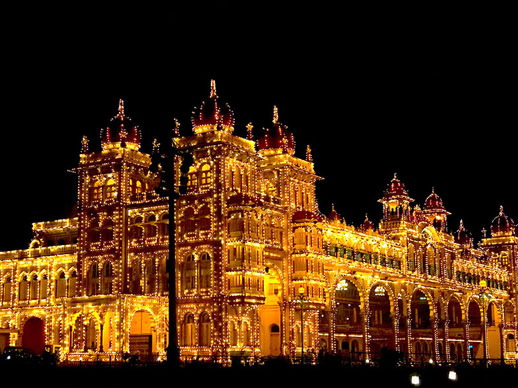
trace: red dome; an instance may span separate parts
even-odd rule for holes
[[[364,231],[370,231],[374,230],[374,225],[368,218],[367,213],[366,216],[361,228]]]
[[[274,107],[274,112],[273,125],[271,129],[266,129],[264,134],[257,142],[259,150],[279,150],[283,153],[288,153],[292,155],[295,151],[295,143],[294,139],[293,134],[289,132],[287,126],[278,122],[278,114],[277,107]]]
[[[341,218],[339,214],[335,211],[334,205],[332,205],[332,209],[328,217],[329,221],[333,221],[331,222],[337,221],[339,222]]]
[[[432,192],[426,199],[423,208],[425,211],[436,210],[445,210],[442,199],[435,193],[433,188],[432,187]]]
[[[234,126],[234,114],[229,105],[220,101],[216,93],[215,85],[215,81],[211,80],[211,91],[209,99],[205,101],[203,101],[200,107],[195,107],[193,112],[192,119],[193,128],[195,133],[200,133],[218,130],[223,130],[230,133],[233,132]]]
[[[129,117],[124,114],[124,102],[121,98],[119,102],[118,114],[112,118],[106,128],[102,130],[101,141],[103,149],[106,149],[118,145],[125,147],[138,149],[140,147],[141,135],[137,125],[135,125]]]
[[[465,229],[464,225],[462,220],[461,219],[459,229],[455,232],[454,237],[455,242],[462,245],[471,245],[472,243],[472,236],[470,232]]]
[[[491,231],[492,235],[503,234],[516,235],[515,224],[511,218],[504,214],[502,205],[500,207],[500,212],[498,216],[494,218],[491,224]]]
[[[394,174],[394,178],[392,180],[388,185],[387,188],[384,193],[384,198],[388,198],[396,196],[403,196],[407,197],[408,193],[405,188],[404,184],[398,179],[397,178],[396,174]]]

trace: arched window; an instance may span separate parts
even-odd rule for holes
[[[58,277],[56,281],[56,297],[65,297],[66,295],[66,278],[65,273],[64,271],[60,271]]]
[[[11,277],[8,276],[5,281],[3,285],[3,302],[10,302],[11,300],[12,285],[11,281]]]
[[[48,294],[48,276],[46,273],[42,275],[42,277],[40,285],[40,299],[46,299]]]
[[[208,164],[204,164],[201,168],[200,181],[200,185],[202,186],[206,186],[211,184],[211,172],[210,165]]]
[[[19,287],[19,300],[25,301],[28,300],[29,296],[29,284],[27,276],[28,275],[24,275],[21,280]]]
[[[144,271],[144,294],[151,294],[155,292],[155,287],[156,271],[155,266],[153,261],[151,260],[145,264]]]
[[[202,346],[210,346],[211,328],[210,317],[208,313],[207,314],[206,312],[201,314],[200,319],[200,332],[199,345]]]
[[[196,289],[196,273],[194,255],[189,255],[183,264],[182,277],[182,286],[184,292],[190,291]]]
[[[113,290],[113,267],[110,261],[107,261],[104,267],[103,278],[103,294],[112,294]]]
[[[230,339],[230,346],[237,346],[238,344],[238,331],[237,326],[235,322],[231,321],[229,325]]]
[[[182,345],[185,346],[191,346],[195,345],[195,338],[194,315],[192,314],[187,314],[185,317],[183,325]]]
[[[69,281],[68,290],[68,294],[71,298],[72,297],[76,295],[77,277],[77,272],[74,270],[70,276]]]
[[[199,278],[200,288],[203,289],[207,289],[211,287],[211,260],[210,256],[206,253],[202,253],[200,260],[199,271]]]
[[[92,190],[92,194],[91,197],[92,201],[100,201],[102,198],[102,186],[100,182],[101,181],[96,181],[93,186]]]
[[[30,298],[31,300],[35,300],[38,299],[38,291],[39,281],[37,273],[32,276],[30,287]]]
[[[108,199],[112,199],[116,197],[117,193],[117,189],[114,180],[110,178],[107,182],[105,190],[105,198]]]
[[[187,177],[188,177],[187,186],[189,188],[193,188],[197,186],[198,185],[197,172],[194,166],[191,165],[188,172]]]
[[[98,265],[97,263],[93,263],[90,267],[88,275],[88,295],[97,295],[99,292],[99,274]]]

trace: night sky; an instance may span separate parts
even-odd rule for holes
[[[411,195],[421,206],[433,187],[451,213],[448,229],[456,231],[461,218],[478,242],[483,226],[487,229],[502,204],[507,215],[518,220],[516,184],[517,127],[516,30],[510,10],[482,8],[378,8],[373,5],[358,8],[301,2],[280,6],[273,2],[197,2],[174,9],[123,4],[118,8],[76,3],[65,8],[57,5],[13,6],[2,11],[2,143],[2,181],[1,200],[4,216],[0,228],[0,251],[27,248],[31,238],[31,222],[69,217],[77,197],[76,176],[68,171],[77,166],[83,134],[90,138],[90,149],[100,149],[99,132],[115,114],[119,98],[126,100],[126,114],[139,124],[143,136],[142,151],[150,152],[152,139],[169,133],[174,117],[180,121],[182,135],[192,134],[190,119],[192,109],[208,96],[210,79],[215,78],[220,99],[230,104],[236,116],[236,135],[246,136],[246,124],[252,121],[256,138],[271,123],[273,106],[278,105],[280,122],[288,125],[296,140],[296,155],[304,158],[307,143],[311,146],[317,174],[325,179],[316,185],[320,211],[328,215],[332,203],[348,223],[359,225],[367,212],[371,221],[379,222],[382,206],[377,202],[396,171]]]

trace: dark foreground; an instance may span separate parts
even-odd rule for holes
[[[362,366],[349,367],[339,366],[302,366],[282,364],[246,367],[242,366],[222,367],[211,365],[189,365],[175,369],[171,369],[164,365],[136,365],[105,366],[101,365],[75,366],[9,365],[2,362],[0,369],[3,386],[23,386],[29,384],[37,386],[110,387],[196,387],[230,386],[235,387],[313,387],[317,388],[332,387],[412,387],[411,375],[420,375],[420,387],[493,387],[497,385],[513,387],[518,385],[518,369],[506,366],[491,366],[487,367],[459,366],[454,368],[457,375],[457,381],[448,380],[448,373],[452,368],[435,366],[413,368],[405,367],[384,367]]]

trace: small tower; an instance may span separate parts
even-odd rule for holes
[[[445,209],[442,199],[434,192],[436,191],[432,187],[432,192],[426,199],[423,208],[423,213],[429,222],[434,226],[437,231],[446,232],[447,228],[447,216],[452,214]]]
[[[200,107],[195,107],[192,113],[192,122],[194,134],[199,134],[207,132],[222,131],[228,133],[232,133],[234,129],[234,113],[228,104],[220,101],[216,91],[216,85],[214,80],[211,80],[211,83],[209,99],[203,101]]]
[[[101,130],[101,142],[103,151],[116,148],[126,148],[138,151],[140,147],[141,135],[140,131],[137,125],[133,123],[130,117],[126,116],[124,110],[124,102],[121,98],[119,101],[118,114],[111,119],[106,128]]]
[[[389,183],[382,199],[378,200],[383,206],[383,221],[408,221],[410,218],[410,205],[414,200],[410,198],[404,185],[397,177],[396,172],[391,182]]]

